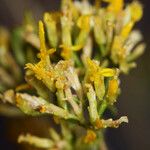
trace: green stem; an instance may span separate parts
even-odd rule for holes
[[[64,92],[62,89],[58,89],[56,93],[57,98],[59,106],[60,106],[66,110],[67,110],[67,105],[65,99],[64,101],[65,97]]]
[[[103,114],[107,107],[107,103],[106,100],[103,100],[103,101],[99,109],[99,115],[101,118]]]
[[[53,104],[48,102],[42,98],[41,97],[31,96],[27,94],[25,94],[17,93],[16,96],[16,102],[18,107],[25,113],[31,115],[49,114],[56,116],[60,118],[67,119],[65,120],[69,119],[80,120],[77,117],[66,110],[64,110],[64,109]]]
[[[75,62],[75,64],[79,67],[83,67],[83,66],[79,58],[75,52],[73,52],[73,58]]]
[[[74,112],[76,115],[76,117],[77,115],[81,123],[82,122],[83,124],[84,120],[83,113],[82,112],[82,108],[80,108],[80,106],[74,101],[73,96],[70,89],[69,88],[65,90],[65,94],[68,101],[72,107],[74,111]]]

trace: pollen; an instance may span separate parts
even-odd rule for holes
[[[44,105],[40,107],[40,111],[41,113],[45,113],[46,111],[46,107]]]
[[[99,119],[97,119],[95,123],[95,127],[98,129],[99,129],[103,128],[103,124],[101,120]]]
[[[92,130],[87,130],[87,133],[84,139],[84,142],[87,143],[91,143],[96,139],[96,135],[94,131]]]

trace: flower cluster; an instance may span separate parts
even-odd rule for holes
[[[49,114],[54,116],[56,122],[59,123],[62,128],[62,137],[55,131],[51,128],[51,139],[40,138],[28,134],[27,136],[21,135],[19,138],[19,142],[26,142],[40,148],[51,149],[57,148],[61,150],[66,149],[70,150],[75,148],[86,149],[90,149],[91,143],[95,143],[98,147],[100,143],[96,140],[102,140],[103,129],[108,127],[117,128],[123,122],[128,122],[128,118],[124,116],[117,120],[109,119],[105,119],[104,114],[105,110],[110,107],[114,107],[114,105],[120,92],[119,84],[120,86],[119,73],[128,73],[129,70],[135,66],[134,60],[143,53],[145,46],[141,41],[143,36],[137,31],[131,31],[137,21],[141,19],[143,11],[142,9],[142,5],[137,1],[132,2],[131,4],[125,5],[123,0],[96,0],[94,5],[90,4],[87,0],[80,1],[62,0],[61,11],[59,12],[46,12],[44,15],[43,22],[39,21],[38,35],[33,21],[28,21],[20,32],[15,32],[19,44],[12,44],[16,50],[23,43],[31,46],[25,49],[29,52],[25,56],[29,56],[29,60],[23,59],[24,58],[21,52],[15,52],[16,58],[20,65],[25,65],[25,77],[26,83],[17,86],[15,91],[9,90],[0,95],[0,97],[4,102],[8,102],[16,106],[25,113],[29,115],[40,115]],[[73,127],[78,127],[81,132],[83,128],[87,130],[87,134],[83,133],[82,137],[78,137],[77,132]],[[7,45],[7,37],[4,41],[0,39],[0,45]],[[3,80],[9,83],[12,83],[7,80]],[[103,3],[107,5],[103,8]],[[0,67],[0,77],[2,72]],[[15,69],[19,68],[16,64]]]
[[[146,44],[141,43],[142,39],[141,34],[137,31],[132,30],[136,22],[137,22],[141,19],[143,12],[142,5],[137,1],[132,2],[131,4],[125,5],[123,0],[116,0],[118,1],[110,0],[96,1],[94,7],[86,0],[79,2],[80,1],[63,0],[62,3],[61,12],[52,12],[44,14],[44,22],[46,30],[47,38],[49,47],[54,48],[60,49],[59,51],[60,57],[66,60],[73,59],[75,63],[79,65],[86,64],[86,57],[92,58],[100,60],[103,65],[103,62],[106,66],[110,67],[113,65],[117,66],[122,72],[127,73],[132,68],[136,66],[134,60],[142,54]],[[25,40],[34,46],[39,47],[39,43],[34,30],[30,30],[29,29],[25,31]],[[107,7],[102,7],[103,3],[107,3]],[[94,45],[95,51],[92,51]]]
[[[61,60],[56,63],[52,63],[50,60],[51,55],[56,51],[53,49],[47,50],[45,42],[45,36],[44,31],[43,24],[40,20],[39,25],[40,49],[40,53],[37,55],[40,57],[40,61],[36,64],[26,64],[26,68],[27,72],[26,75],[26,79],[27,83],[31,86],[36,89],[40,97],[31,96],[27,94],[23,94],[19,93],[16,94],[16,103],[18,107],[19,107],[26,113],[32,114],[33,110],[38,113],[49,113],[61,118],[68,119],[73,119],[77,120],[81,124],[86,125],[87,121],[84,116],[85,109],[88,108],[90,121],[90,125],[96,128],[96,121],[100,119],[100,114],[102,115],[103,111],[102,107],[104,107],[102,103],[105,103],[105,106],[113,104],[116,100],[118,94],[119,88],[118,69],[113,69],[101,67],[98,61],[92,60],[88,57],[86,63],[86,68],[85,72],[81,74],[82,81],[80,78],[80,72],[77,72],[72,60]],[[31,78],[32,80],[34,77],[37,81],[38,84],[40,81],[40,88],[36,84],[32,84]],[[47,94],[47,91],[52,95],[56,94],[57,98],[53,98],[54,96],[49,97]],[[39,90],[43,85],[47,90]],[[54,101],[56,101],[57,105],[51,104]],[[107,80],[107,86],[105,81]],[[24,105],[21,104],[24,103]]]

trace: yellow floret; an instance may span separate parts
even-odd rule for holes
[[[111,77],[116,75],[116,70],[115,69],[107,68],[101,68],[98,63],[98,62],[93,60],[87,59],[87,63],[89,67],[90,71],[94,76],[94,78],[97,74],[98,75],[106,77]]]
[[[143,14],[143,8],[141,4],[137,1],[134,1],[130,6],[132,20],[136,22],[138,21],[142,18]]]
[[[82,16],[78,19],[77,24],[78,27],[84,30],[89,31],[90,29],[90,15],[85,15],[83,16]]]
[[[42,21],[39,21],[39,33],[40,45],[40,49],[41,51],[45,51],[46,50],[45,39],[45,35],[44,26]]]
[[[102,76],[106,77],[110,77],[115,76],[116,72],[116,70],[115,69],[105,68],[101,70],[100,73]]]
[[[77,45],[71,46],[70,47],[63,45],[58,46],[61,48],[62,48],[61,56],[65,59],[67,60],[72,58],[72,53],[73,51],[77,51],[81,50],[82,46],[81,45]]]
[[[103,0],[103,1],[110,3],[108,7],[108,10],[113,12],[116,13],[120,12],[122,9],[124,4],[124,0]]]
[[[134,23],[135,22],[131,21],[126,25],[124,26],[121,32],[121,36],[125,39],[128,37],[134,25]]]
[[[118,81],[115,79],[113,79],[109,81],[108,92],[108,96],[112,96],[113,95],[117,92],[118,88]]]

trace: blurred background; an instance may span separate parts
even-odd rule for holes
[[[137,68],[132,70],[128,76],[122,76],[121,83],[122,91],[117,104],[118,111],[120,116],[127,115],[129,119],[129,125],[124,125],[117,129],[108,129],[106,136],[107,143],[110,150],[150,150],[150,0],[140,0],[144,7],[144,16],[142,20],[136,25],[136,28],[139,28],[143,34],[147,47],[145,52],[143,56],[139,58],[137,64],[138,64]],[[7,27],[10,31],[15,27],[20,25],[23,19],[24,13],[25,11],[29,10],[33,13],[36,20],[39,20],[42,16],[43,12],[53,10],[59,9],[60,4],[60,0],[0,0],[0,25]],[[39,130],[47,128],[48,123],[44,124],[38,124],[39,120],[41,123],[43,118],[35,118],[34,120],[35,128],[31,129],[32,124],[31,120],[34,118],[30,117],[26,117],[26,121],[20,118],[14,120],[12,117],[12,119],[0,116],[0,149],[3,150],[11,149],[12,150],[17,150],[21,149],[21,146],[17,144],[16,140],[19,134],[23,132],[24,133],[30,132],[37,135],[40,135]]]

